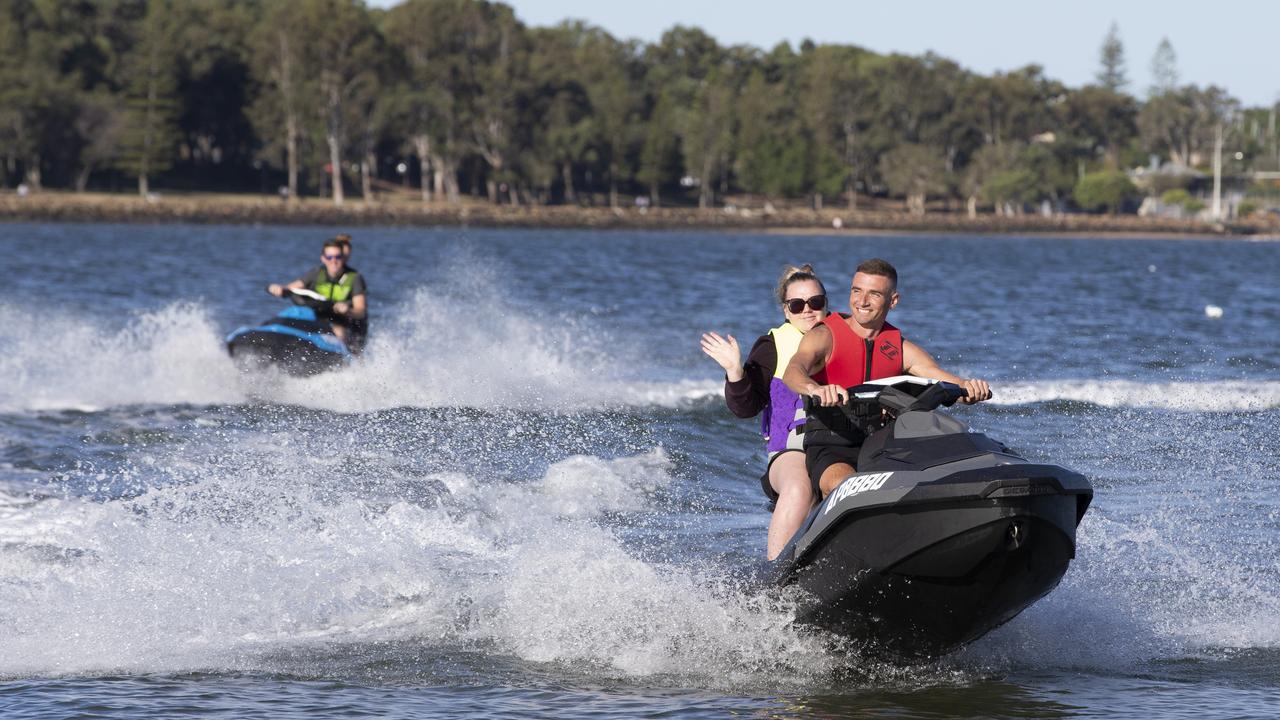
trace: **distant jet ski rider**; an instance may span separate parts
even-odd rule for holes
[[[974,403],[991,398],[990,386],[983,380],[962,378],[940,368],[925,350],[904,338],[898,329],[886,321],[888,313],[899,301],[896,269],[884,259],[870,259],[858,265],[851,284],[849,316],[833,313],[805,334],[783,375],[783,382],[798,395],[817,396],[822,406],[837,406],[848,400],[848,389],[872,380],[905,374],[955,383],[968,391],[964,403]],[[854,472],[859,452],[866,437],[863,430],[846,421],[842,424],[835,413],[815,413],[808,418],[804,441],[807,467],[814,492],[823,498]]]
[[[359,343],[354,341],[351,325],[364,321],[367,316],[366,284],[360,274],[346,267],[346,258],[341,241],[336,238],[324,242],[321,258],[322,265],[313,268],[301,277],[284,286],[272,284],[266,289],[273,295],[283,298],[286,288],[305,288],[318,293],[326,298],[329,303],[317,313],[331,320],[334,332],[354,352],[359,352]]]

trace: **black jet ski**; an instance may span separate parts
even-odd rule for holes
[[[292,375],[311,375],[341,367],[352,361],[352,353],[346,344],[333,333],[332,325],[324,316],[326,307],[332,305],[323,296],[313,291],[299,288],[285,288],[288,297],[295,303],[258,326],[243,326],[227,335],[226,342],[229,353],[243,369],[254,369],[266,366],[275,366]]]
[[[811,414],[838,411],[868,433],[854,473],[826,497],[769,567],[774,584],[801,588],[797,621],[849,638],[870,654],[912,660],[940,655],[978,638],[1015,616],[1057,586],[1075,555],[1076,529],[1092,499],[1092,486],[1082,475],[1058,466],[1029,462],[998,442],[937,410],[965,396],[962,387],[947,383],[901,375],[850,389],[850,402],[841,408],[808,408]]]

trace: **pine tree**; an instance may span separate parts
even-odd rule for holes
[[[1150,95],[1154,97],[1170,92],[1177,88],[1179,80],[1179,75],[1177,69],[1177,56],[1170,42],[1167,37],[1163,37],[1152,59],[1151,68],[1153,83],[1150,90]]]
[[[1124,49],[1119,36],[1118,25],[1113,21],[1100,49],[1100,62],[1101,66],[1096,78],[1099,85],[1114,92],[1120,92],[1128,83],[1125,73]]]

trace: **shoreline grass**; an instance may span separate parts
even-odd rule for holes
[[[1006,217],[983,213],[972,219],[962,212],[933,212],[921,216],[883,208],[852,211],[842,208],[813,209],[789,207],[774,209],[729,206],[711,209],[682,207],[636,208],[494,205],[468,198],[456,204],[395,197],[368,202],[357,199],[336,207],[329,199],[305,198],[290,202],[262,195],[202,194],[165,194],[148,199],[133,195],[45,192],[22,197],[11,194],[0,196],[0,222],[92,222],[365,226],[378,225],[416,227],[453,226],[570,229],[726,230],[778,234],[816,234],[849,235],[873,233],[1056,234],[1126,237],[1177,235],[1195,237],[1251,236],[1280,236],[1280,223],[1269,216],[1211,224],[1199,220],[1141,217],[1134,215],[1026,215]]]

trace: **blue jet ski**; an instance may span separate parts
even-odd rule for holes
[[[301,288],[285,288],[294,304],[258,326],[243,326],[228,334],[225,340],[229,353],[242,369],[256,369],[268,366],[275,366],[292,375],[312,375],[341,367],[349,363],[353,356],[347,345],[334,334],[330,321],[323,317],[323,313],[328,301],[318,293]]]
[[[900,375],[853,388],[846,406],[822,408],[806,402],[810,417],[831,428],[838,413],[867,435],[854,472],[818,505],[769,569],[773,584],[802,589],[796,621],[852,639],[868,654],[907,659],[933,658],[974,640],[1011,619],[1054,588],[1063,577],[1076,551],[1076,529],[1093,497],[1093,488],[1084,476],[1060,466],[1028,461],[1007,447],[938,410],[964,396],[964,389],[948,383]]]

